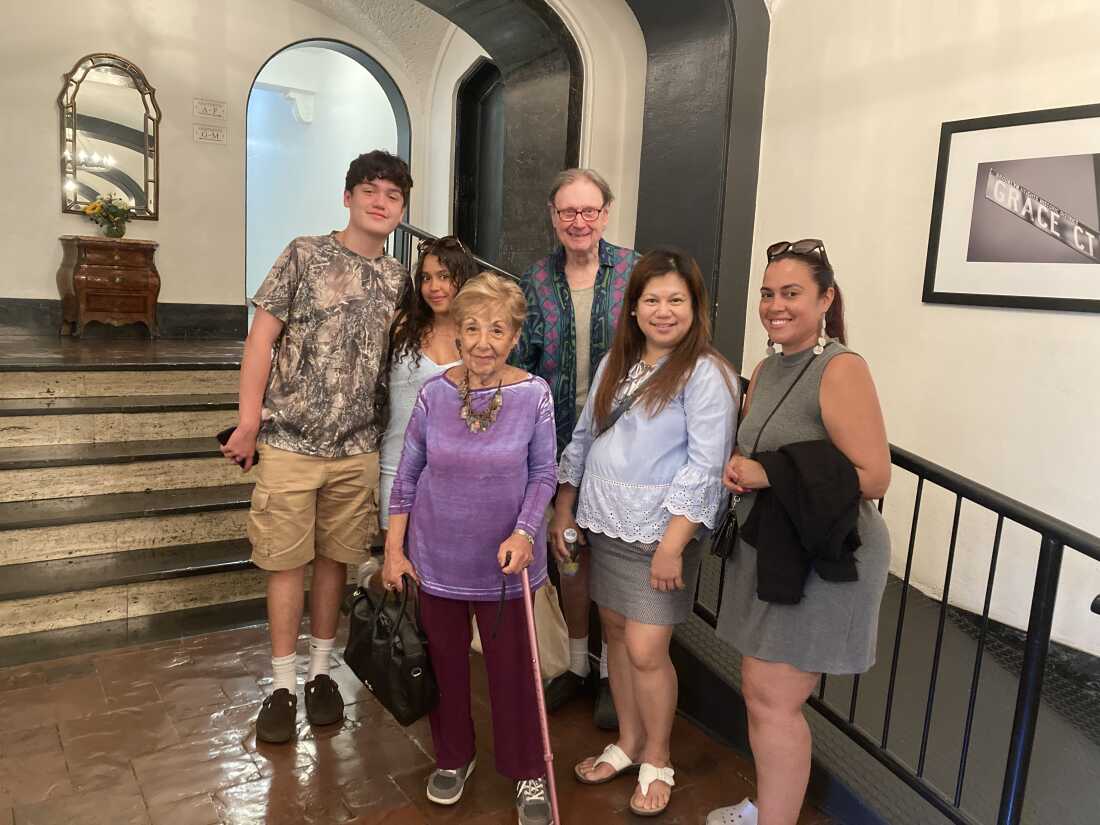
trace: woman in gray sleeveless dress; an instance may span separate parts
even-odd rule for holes
[[[867,364],[845,346],[841,295],[821,241],[811,240],[769,246],[759,311],[771,345],[781,345],[783,353],[770,355],[755,369],[735,450],[725,470],[724,483],[737,497],[737,522],[745,525],[758,490],[770,486],[764,468],[750,456],[799,442],[828,439],[854,466],[862,495],[857,523],[861,543],[855,554],[858,581],[827,582],[811,571],[798,604],[769,603],[757,597],[757,554],[768,547],[755,548],[740,538],[727,569],[717,633],[742,653],[742,689],[748,710],[750,742],[756,763],[758,800],[711,811],[706,825],[795,825],[809,778],[812,739],[801,709],[822,673],[849,674],[866,672],[874,661],[879,608],[889,569],[890,551],[888,529],[872,501],[884,495],[890,476],[890,456],[881,411]]]

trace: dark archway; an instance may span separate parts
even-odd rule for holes
[[[504,119],[503,80],[499,69],[490,61],[481,58],[459,82],[456,104],[455,186],[454,207],[454,233],[478,255],[489,261],[499,260],[503,219]]]
[[[579,49],[560,18],[544,0],[419,0],[422,4],[457,24],[481,45],[499,69],[503,80],[504,144],[502,178],[502,221],[500,251],[495,263],[511,272],[521,272],[551,249],[554,238],[546,216],[545,199],[554,175],[564,168],[578,164],[583,71]]]
[[[763,0],[686,0],[672,5],[665,0],[627,0],[642,28],[647,50],[647,73],[636,246],[643,251],[661,243],[674,243],[690,251],[697,259],[716,300],[715,337],[718,348],[736,364],[742,364],[745,310],[753,237],[770,15]]]

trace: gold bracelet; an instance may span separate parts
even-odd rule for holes
[[[529,533],[525,530],[521,528],[515,528],[513,532],[514,534],[518,534],[524,538],[533,546],[535,542],[535,538]]]

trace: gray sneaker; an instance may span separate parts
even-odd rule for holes
[[[551,807],[547,798],[545,778],[522,780],[516,783],[516,806],[519,825],[550,825],[551,819]]]
[[[453,805],[461,799],[466,781],[474,769],[476,762],[476,757],[462,769],[437,769],[430,775],[426,790],[427,797],[430,801],[442,805]]]

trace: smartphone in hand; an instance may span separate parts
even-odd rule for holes
[[[220,432],[215,436],[218,442],[222,445],[226,445],[228,441],[236,430],[236,426],[232,426]],[[258,451],[253,454],[252,466],[256,466],[259,462],[260,458]],[[242,459],[235,462],[243,468],[246,462]]]

